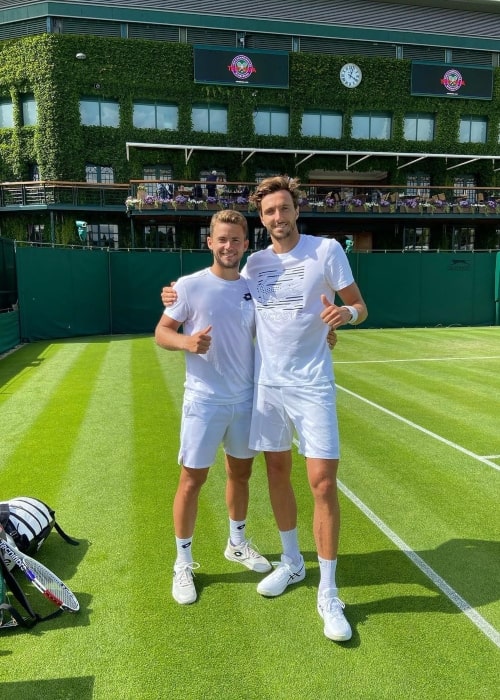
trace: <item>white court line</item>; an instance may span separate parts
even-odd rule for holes
[[[500,466],[486,457],[482,457],[463,447],[425,428],[382,406],[371,401],[356,393],[336,384],[336,388],[356,398],[402,422],[445,444],[450,447],[461,452],[478,461],[499,471],[500,471]]]
[[[339,489],[374,523],[444,594],[453,604],[471,620],[474,625],[498,647],[500,647],[500,633],[488,622],[463,598],[416,553],[400,538],[358,498],[342,482],[338,481]]]
[[[337,480],[338,487],[346,497],[366,515],[393,543],[399,549],[417,566],[426,577],[430,579],[453,604],[471,620],[474,625],[500,649],[500,633],[488,622],[438,574],[393,531],[351,491],[341,481]],[[298,440],[294,438],[293,442],[298,448]]]
[[[343,361],[335,360],[335,365],[344,364],[360,364],[383,363],[404,363],[409,362],[413,363],[418,362],[424,362],[449,361],[490,360],[500,359],[500,356],[467,356],[465,357],[449,357],[421,358],[423,357],[415,358],[397,359],[375,360],[361,360],[357,361],[355,360]]]

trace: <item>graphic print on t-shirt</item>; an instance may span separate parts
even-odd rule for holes
[[[304,305],[303,285],[304,279],[304,264],[289,270],[265,270],[258,273],[257,288],[257,310],[267,316],[268,311],[272,314],[273,310],[288,311],[294,311],[302,309]]]

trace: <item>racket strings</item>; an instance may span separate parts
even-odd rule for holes
[[[29,567],[33,572],[38,580],[46,590],[47,595],[55,604],[76,612],[79,608],[79,604],[75,596],[65,584],[48,569],[42,564],[36,560],[30,559],[29,563]]]

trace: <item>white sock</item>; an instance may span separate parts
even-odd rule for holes
[[[335,578],[336,572],[337,559],[331,560],[324,559],[319,556],[318,557],[320,572],[320,580],[318,593],[320,594],[327,589],[333,589],[337,592],[337,587]]]
[[[298,543],[298,537],[297,528],[287,531],[280,531],[280,536],[284,555],[291,559],[294,564],[298,564],[301,560],[301,555]]]
[[[175,537],[176,543],[177,553],[176,564],[183,563],[190,563],[193,561],[192,554],[192,537],[188,538],[181,538]]]
[[[246,538],[245,533],[246,524],[246,520],[236,521],[229,519],[230,531],[230,541],[233,546],[239,545],[245,542]]]

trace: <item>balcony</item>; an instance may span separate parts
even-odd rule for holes
[[[257,217],[256,209],[249,200],[249,195],[255,186],[255,182],[229,182],[218,188],[214,196],[208,196],[206,182],[174,180],[166,182],[138,181],[122,184],[50,181],[6,182],[0,184],[0,209],[13,211],[26,209],[81,210],[102,210],[122,212],[131,215],[173,214],[177,215],[202,214],[219,209],[235,208]],[[424,194],[412,189],[406,191],[392,187],[359,185],[334,186],[327,184],[303,184],[299,201],[300,212],[303,216],[320,217],[360,217],[419,218],[496,218],[500,216],[500,188],[470,188],[458,194],[454,188],[427,188]]]

